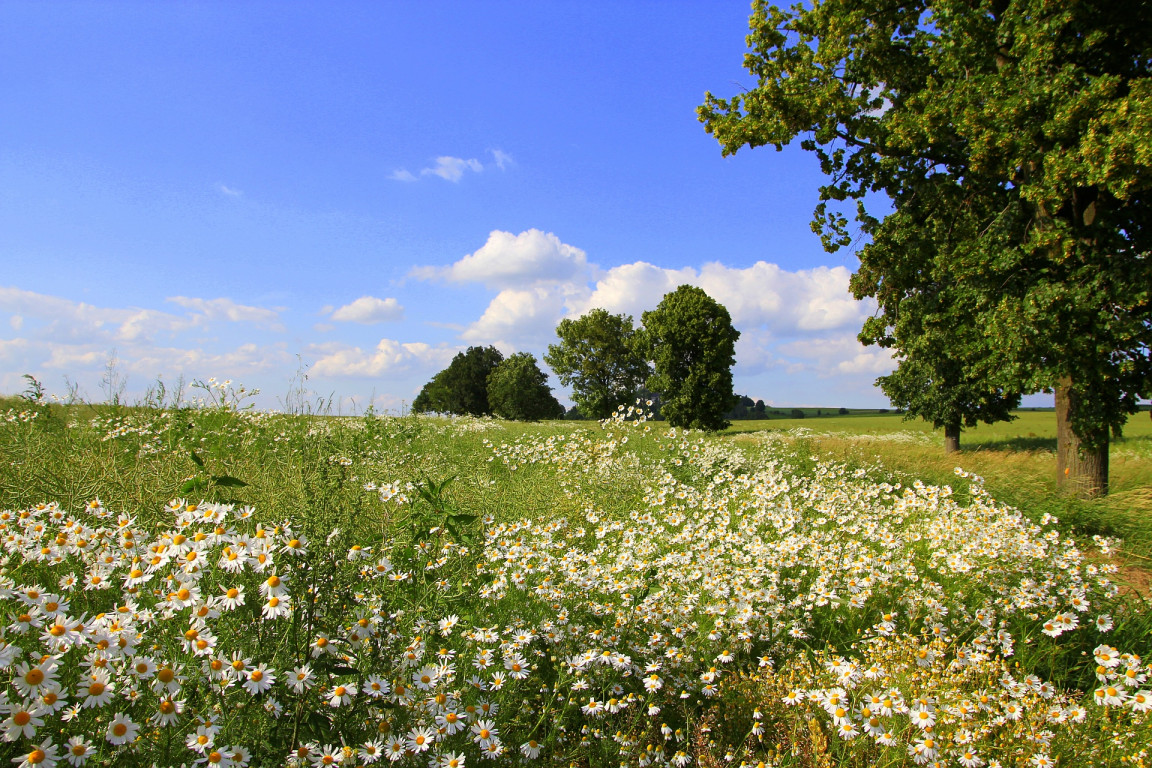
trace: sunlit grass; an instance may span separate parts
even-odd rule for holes
[[[1117,583],[1115,543],[1057,515],[1071,511],[1041,481],[1042,455],[998,447],[949,456],[909,430],[799,434],[780,430],[714,437],[674,430],[632,412],[611,423],[515,425],[484,419],[287,416],[213,407],[164,411],[83,406],[30,409],[19,403],[0,426],[0,529],[5,537],[0,652],[7,678],[1,759],[29,765],[193,765],[373,764],[786,765],[1038,764],[1058,756],[1064,764],[1122,765],[1152,741],[1144,655],[1152,622],[1146,603]],[[1148,468],[1136,455],[1113,470],[1136,478]],[[1004,503],[1014,473],[1019,501]],[[1099,516],[1118,528],[1110,507],[1098,507]]]

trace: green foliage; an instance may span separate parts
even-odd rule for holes
[[[650,373],[648,363],[635,349],[636,332],[631,315],[614,315],[601,308],[595,308],[579,318],[562,320],[556,330],[560,343],[549,346],[544,358],[563,384],[573,388],[573,399],[588,418],[605,419],[620,406],[632,404]]]
[[[729,155],[743,146],[773,145],[778,149],[802,135],[801,147],[816,154],[830,182],[822,187],[813,225],[829,251],[851,243],[846,217],[835,205],[856,200],[856,219],[871,241],[863,247],[853,289],[857,296],[876,296],[882,312],[862,334],[866,340],[889,342],[940,382],[943,356],[916,345],[900,325],[907,319],[938,324],[949,352],[968,368],[951,386],[977,386],[977,417],[996,414],[1002,406],[991,398],[1067,386],[1077,404],[1069,423],[1087,449],[1099,448],[1152,389],[1152,262],[1148,197],[1152,187],[1152,17],[1109,2],[1053,3],[1042,0],[975,4],[953,0],[878,5],[860,0],[833,0],[784,10],[758,1],[754,6],[746,65],[759,81],[755,89],[727,100],[708,94],[698,115]],[[881,221],[867,212],[866,196],[885,193],[896,210]],[[916,401],[925,413],[944,413],[937,405]]]
[[[195,450],[188,449],[189,456],[198,469],[198,473],[184,481],[176,491],[181,495],[197,494],[204,498],[209,497],[211,488],[239,488],[246,487],[247,483],[231,475],[218,475],[212,474],[208,471],[205,463]]]
[[[437,374],[422,389],[411,405],[414,412],[433,412],[475,415],[491,415],[487,387],[488,377],[504,357],[494,346],[482,347],[473,346],[455,356],[448,367]]]
[[[564,408],[552,394],[547,384],[547,376],[539,369],[536,359],[530,353],[522,352],[513,355],[496,365],[487,380],[488,401],[492,412],[505,419],[524,421],[563,418]]]
[[[649,378],[646,387],[661,394],[663,416],[671,425],[717,431],[728,426],[725,415],[738,402],[733,390],[731,367],[735,364],[734,345],[740,334],[732,325],[728,311],[700,288],[683,285],[664,297],[656,309],[643,314],[644,329],[640,347],[654,363],[654,375]]]

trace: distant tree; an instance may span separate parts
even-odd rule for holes
[[[800,409],[792,409],[790,413],[790,417],[794,419],[801,419],[805,418],[805,412]]]
[[[754,408],[754,413],[757,418],[763,418],[765,415],[766,406],[763,400],[758,399],[755,403]]]
[[[565,420],[584,420],[587,418],[576,404],[567,410],[564,416]]]
[[[840,415],[847,415],[849,414],[849,410],[845,407],[841,407],[838,411],[839,416]]]
[[[736,403],[732,409],[725,417],[730,420],[743,420],[751,418],[756,403],[748,396],[737,396]]]
[[[496,365],[487,378],[488,405],[493,413],[505,419],[524,421],[561,418],[564,414],[564,408],[552,394],[547,382],[547,375],[540,370],[534,356],[522,351],[511,356]]]
[[[735,362],[734,344],[741,334],[733,327],[728,311],[701,289],[690,285],[683,285],[665,295],[656,309],[644,313],[640,347],[654,364],[654,373],[648,380],[646,387],[661,394],[663,415],[671,425],[718,431],[730,425],[723,416],[732,408],[736,398],[732,390],[732,367]]]
[[[473,346],[455,356],[447,368],[438,373],[426,384],[412,404],[413,412],[433,412],[476,415],[491,415],[492,411],[488,402],[487,378],[504,357],[495,347],[477,347]]]
[[[621,405],[632,405],[650,372],[648,364],[635,348],[636,332],[631,315],[614,315],[601,308],[595,308],[578,318],[561,320],[556,330],[560,343],[549,346],[544,359],[564,385],[573,388],[572,399],[589,418],[606,418]]]
[[[816,413],[816,414],[818,417],[823,415],[822,413],[822,409],[818,409]]]

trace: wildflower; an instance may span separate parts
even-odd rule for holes
[[[194,732],[188,734],[185,739],[185,745],[190,749],[202,755],[209,749],[214,746],[215,731],[211,728],[203,725],[199,725]]]
[[[1097,689],[1094,693],[1094,699],[1098,705],[1107,706],[1119,706],[1123,704],[1125,699],[1125,693],[1123,689],[1119,689],[1113,686],[1108,686]]]
[[[315,684],[315,676],[309,664],[305,664],[293,669],[287,680],[290,686],[295,693],[301,693],[312,688]]]
[[[230,611],[245,605],[244,585],[239,585],[226,588],[222,586],[223,597],[220,600],[221,608]]]
[[[473,734],[473,741],[480,745],[481,749],[485,748],[494,740],[498,737],[498,732],[492,720],[479,720],[470,727]]]
[[[377,762],[381,757],[385,755],[385,748],[383,743],[377,739],[372,741],[366,742],[357,750],[357,755],[362,762],[366,764],[371,764]]]
[[[437,727],[443,729],[447,735],[452,735],[462,730],[466,727],[467,714],[449,710],[441,714],[436,715],[435,720]]]
[[[257,668],[249,670],[243,686],[251,695],[255,696],[268,690],[273,684],[275,680],[275,674],[273,670],[268,670],[266,663],[261,663]]]
[[[984,765],[984,761],[971,749],[967,749],[960,752],[956,757],[963,768],[980,768]]]
[[[1129,700],[1129,706],[1136,712],[1147,712],[1152,710],[1152,693],[1144,689],[1133,694]]]
[[[251,759],[251,755],[245,747],[241,746],[228,746],[223,751],[229,762],[232,768],[245,768],[249,763]]]
[[[1109,614],[1102,614],[1096,618],[1095,623],[1097,630],[1102,633],[1105,633],[1109,631],[1113,628],[1113,620]]]
[[[405,744],[407,749],[415,753],[419,753],[428,750],[435,740],[435,730],[424,727],[413,728],[408,734]]]
[[[176,722],[181,714],[183,714],[185,702],[182,700],[175,700],[171,698],[162,698],[157,705],[157,710],[150,719],[150,721],[162,727],[171,725]]]
[[[289,597],[272,595],[266,601],[261,611],[262,616],[267,619],[274,619],[289,616],[292,611]]]
[[[437,757],[434,764],[435,768],[464,768],[466,759],[463,754],[451,752],[447,752]]]
[[[57,747],[52,743],[51,739],[47,739],[24,754],[12,759],[12,763],[18,763],[17,768],[54,768],[61,757],[57,751]]]
[[[337,708],[345,704],[350,704],[358,690],[355,683],[350,683],[334,687],[331,692],[328,703],[330,707]]]
[[[107,741],[114,745],[121,745],[133,741],[136,737],[140,726],[131,720],[130,716],[121,713],[117,713],[108,727],[106,733],[106,737]]]
[[[88,742],[84,736],[72,736],[67,743],[65,756],[70,765],[77,768],[84,765],[91,756],[95,754],[96,750],[90,742]]]
[[[1094,649],[1094,654],[1097,664],[1105,667],[1111,669],[1119,665],[1120,661],[1120,653],[1114,648],[1105,644],[1101,644]]]
[[[103,669],[93,669],[89,674],[86,682],[79,687],[78,694],[83,694],[85,698],[81,705],[83,708],[98,707],[103,706],[110,701],[115,687],[110,681],[109,673]]]
[[[45,687],[49,687],[55,683],[58,664],[54,658],[49,657],[35,664],[21,663],[17,665],[15,675],[12,681],[21,695],[27,697],[31,697],[37,694]]]
[[[388,740],[385,746],[385,753],[390,762],[396,762],[404,756],[406,749],[404,738],[397,736],[391,736]]]
[[[527,759],[535,759],[539,757],[542,747],[539,743],[534,740],[530,740],[520,746],[520,751]]]

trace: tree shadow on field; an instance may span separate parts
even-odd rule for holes
[[[967,452],[992,451],[1034,452],[1057,452],[1057,439],[1053,437],[1032,437],[1018,436],[1013,438],[993,441],[974,443],[961,446],[961,450]]]

